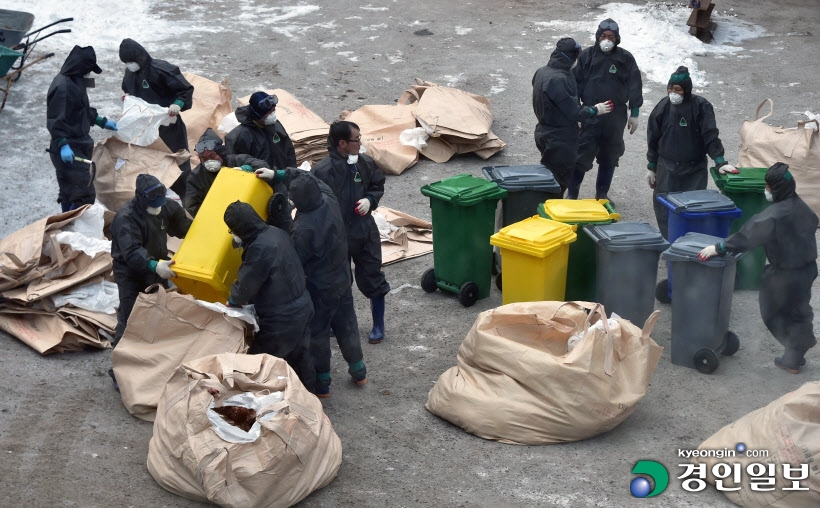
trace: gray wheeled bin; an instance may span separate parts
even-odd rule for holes
[[[672,287],[672,343],[671,360],[673,364],[694,368],[703,373],[712,373],[719,365],[718,355],[730,356],[739,349],[739,339],[734,333],[728,330],[738,255],[729,254],[704,261],[698,260],[698,254],[703,248],[718,243],[723,238],[697,233],[687,233],[672,244],[668,250],[663,253],[663,257],[669,264],[675,283]]]
[[[617,222],[612,224],[589,225],[581,229],[592,239],[596,246],[596,266],[595,301],[603,304],[606,309],[615,313],[640,327],[653,312],[659,259],[662,252],[669,248],[669,243],[665,240],[657,229],[644,222]]]

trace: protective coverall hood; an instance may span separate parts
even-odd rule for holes
[[[96,54],[94,48],[91,46],[84,47],[74,46],[65,61],[61,69],[60,73],[65,76],[84,76],[91,72],[98,74],[102,72],[101,68],[96,64]]]
[[[619,28],[616,22],[610,18],[608,18],[601,22],[598,27],[595,34],[595,39],[597,44],[603,32],[608,30],[613,32],[616,38],[615,45],[617,47],[621,41],[621,38],[619,32]]]
[[[788,170],[789,166],[784,163],[778,162],[769,168],[765,176],[765,181],[771,189],[773,198],[773,202],[778,202],[788,198],[796,194],[796,183],[792,175]]]
[[[580,46],[573,38],[561,38],[556,45],[556,49],[552,52],[547,66],[554,68],[569,70],[577,59],[580,53]]]
[[[202,142],[210,140],[216,141],[216,146],[214,150],[222,159],[224,164],[228,156],[228,152],[221,137],[211,128],[209,126],[201,136],[198,141]]]
[[[250,204],[237,201],[228,206],[224,214],[224,221],[231,231],[242,239],[243,244],[247,245],[253,241],[258,235],[269,227],[253,208]]]
[[[151,61],[151,57],[147,51],[138,43],[130,38],[126,38],[121,43],[119,49],[119,58],[123,63],[136,62],[143,68]]]
[[[304,174],[299,174],[295,179],[291,181],[289,189],[289,196],[297,210],[301,212],[308,212],[320,207],[323,201],[321,192],[317,181],[306,173]]]
[[[135,198],[136,198],[139,210],[143,210],[150,206],[155,205],[158,197],[164,197],[166,192],[165,186],[155,177],[149,174],[139,174],[136,180]]]

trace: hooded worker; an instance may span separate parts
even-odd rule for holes
[[[253,304],[259,320],[259,330],[255,335],[249,354],[265,353],[284,359],[292,367],[308,390],[315,392],[315,372],[310,352],[310,323],[313,316],[313,306],[306,287],[305,276],[299,257],[289,234],[279,228],[267,225],[250,204],[237,201],[228,206],[224,214],[224,221],[237,244],[242,250],[242,261],[236,281],[232,284],[228,304],[234,306]]]
[[[536,145],[541,154],[541,163],[552,171],[563,192],[569,186],[578,151],[578,122],[611,112],[612,103],[608,101],[589,107],[580,105],[575,80],[570,70],[580,54],[581,47],[573,38],[562,38],[557,43],[547,65],[538,69],[532,79],[533,91],[533,109],[538,121],[534,135]]]
[[[759,293],[759,305],[762,318],[769,331],[784,347],[784,354],[773,361],[777,366],[795,375],[805,362],[804,354],[816,344],[813,328],[813,311],[810,304],[812,283],[817,276],[817,248],[815,236],[818,225],[818,217],[797,194],[795,181],[786,164],[779,162],[770,167],[765,177],[766,187],[766,197],[772,204],[745,222],[741,229],[723,241],[702,250],[699,257],[704,260],[719,254],[746,252],[762,245],[769,263],[765,268]]]
[[[621,38],[618,25],[614,20],[608,18],[600,23],[595,34],[596,43],[581,52],[573,72],[582,104],[589,106],[611,100],[614,106],[611,114],[600,118],[596,116],[583,120],[579,140],[578,154],[567,198],[577,199],[584,176],[592,167],[593,161],[597,156],[598,166],[595,199],[607,199],[614,172],[625,149],[623,135],[627,125],[631,135],[638,129],[639,109],[643,105],[641,73],[633,56],[630,52],[620,47]]]
[[[186,210],[195,217],[202,203],[220,171],[224,167],[237,168],[250,172],[263,169],[267,169],[268,165],[264,160],[258,159],[245,154],[230,154],[218,134],[208,127],[194,147],[200,159],[200,164],[191,172],[187,179],[186,192],[183,201]]]
[[[51,136],[49,151],[52,163],[55,168],[59,191],[57,202],[60,203],[63,212],[74,209],[85,204],[93,204],[96,197],[94,185],[94,169],[87,163],[75,160],[75,158],[90,160],[95,142],[89,135],[91,126],[95,125],[110,130],[117,130],[116,122],[98,115],[96,108],[90,107],[86,88],[94,88],[94,79],[90,78],[90,73],[100,74],[103,70],[97,65],[95,50],[92,46],[85,47],[75,46],[68,55],[58,75],[53,79],[47,94],[47,128]]]
[[[724,148],[720,139],[713,108],[708,100],[692,93],[692,81],[687,67],[681,65],[670,78],[667,88],[668,95],[659,101],[650,115],[647,125],[648,162],[647,182],[653,190],[653,204],[658,227],[664,238],[668,237],[667,209],[657,199],[657,195],[663,193],[706,189],[708,176],[707,155],[712,158],[720,173],[737,172],[735,167],[727,163],[724,157]]]
[[[159,136],[171,151],[188,150],[187,129],[179,113],[192,108],[194,88],[182,74],[179,68],[166,61],[152,58],[144,47],[128,37],[120,43],[119,56],[126,68],[122,83],[123,92],[137,97],[149,103],[168,108],[168,114],[177,120],[169,125],[159,127]],[[182,174],[170,188],[184,199],[186,181],[191,171],[190,161],[186,160],[180,167]]]

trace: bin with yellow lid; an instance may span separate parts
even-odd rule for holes
[[[204,200],[185,238],[173,259],[175,263],[172,268],[176,275],[173,281],[182,291],[198,299],[213,302],[226,302],[230,294],[230,287],[236,279],[241,262],[241,250],[232,246],[232,236],[223,218],[228,205],[238,200],[250,204],[263,219],[267,219],[267,204],[273,193],[272,187],[253,173],[243,171],[237,168],[224,167],[219,172]]]
[[[564,301],[567,272],[567,263],[570,243],[577,241],[576,226],[534,216],[503,228],[490,238],[490,243],[500,248],[504,278],[502,293],[503,304],[531,301]]]
[[[593,199],[573,200],[555,199],[546,201],[538,206],[539,216],[560,222],[577,226],[609,224],[620,220],[620,214],[616,213],[610,202],[605,199]],[[579,234],[577,241],[570,246],[567,272],[565,300],[570,301],[574,300],[589,301],[594,301],[595,297],[596,271],[596,251],[594,242],[585,234]]]

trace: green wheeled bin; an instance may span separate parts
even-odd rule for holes
[[[493,257],[490,239],[494,232],[495,211],[499,200],[507,197],[507,191],[499,187],[496,183],[463,174],[421,187],[422,194],[429,197],[432,211],[434,268],[429,269],[422,275],[421,286],[424,291],[433,292],[439,289],[457,294],[460,303],[466,307],[472,306],[477,300],[489,296],[492,273]]]
[[[710,170],[713,179],[719,190],[734,202],[742,212],[741,216],[733,221],[730,227],[730,234],[737,232],[749,218],[761,212],[771,204],[765,199],[764,190],[766,186],[765,177],[768,168],[738,168],[739,174],[720,174],[713,166]],[[735,284],[735,289],[748,290],[759,290],[766,261],[765,251],[762,246],[750,251],[737,262],[737,274]]]

